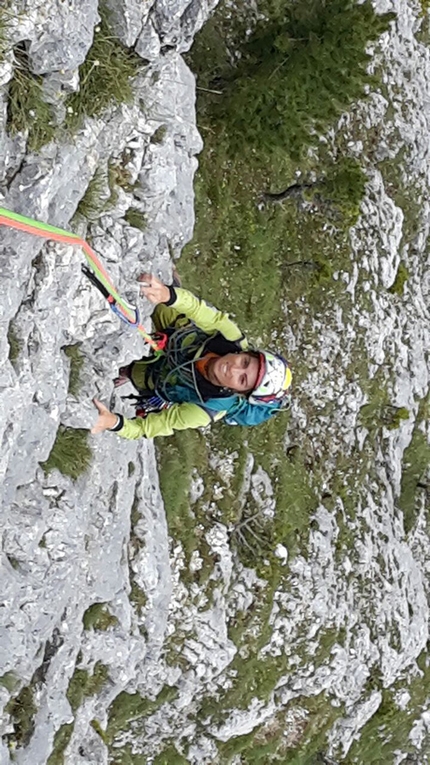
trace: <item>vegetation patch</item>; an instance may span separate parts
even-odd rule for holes
[[[131,564],[132,560],[145,545],[145,541],[135,527],[142,517],[139,511],[139,499],[136,493],[131,510],[131,524],[129,548],[129,567],[130,587],[129,600],[136,612],[139,619],[143,616],[147,601],[147,596],[145,590],[140,587],[135,578],[135,573]],[[138,627],[142,634],[145,634],[145,628],[141,625]]]
[[[137,581],[132,580],[131,585],[131,590],[129,596],[129,600],[133,605],[139,617],[142,617],[145,607],[147,603],[147,597],[145,591],[135,582]]]
[[[245,762],[250,765],[265,765],[272,762],[282,762],[281,757],[286,754],[282,739],[283,737],[280,731],[268,741],[263,741],[259,740],[260,727],[258,730],[244,735],[235,737],[225,742],[218,744],[218,750],[222,758],[222,762],[231,763],[234,761],[239,762]],[[239,755],[240,759],[236,760]]]
[[[402,296],[403,294],[405,284],[408,280],[410,275],[408,269],[402,261],[399,265],[396,275],[395,280],[391,287],[389,288],[389,292]]]
[[[228,691],[225,697],[220,699],[220,717],[226,719],[230,711],[237,708],[244,710],[248,708],[253,698],[257,698],[262,701],[268,701],[278,680],[286,672],[288,661],[286,656],[260,658],[255,652],[251,652],[245,660],[238,655],[229,667],[235,678],[232,689]],[[217,716],[215,709],[214,715]]]
[[[10,362],[14,365],[18,358],[21,352],[23,347],[23,343],[21,339],[18,334],[13,322],[10,322],[8,329],[7,338],[9,346],[9,358]]]
[[[6,688],[9,693],[14,693],[18,686],[20,681],[16,674],[12,671],[10,671],[0,676],[0,687]]]
[[[2,63],[5,57],[8,47],[7,34],[8,24],[9,18],[10,20],[9,14],[5,7],[1,7],[0,10],[0,63]]]
[[[28,54],[24,43],[20,44],[14,49],[15,57],[14,74],[9,86],[7,113],[7,128],[10,134],[14,135],[20,132],[27,132],[27,147],[29,151],[37,151],[45,144],[49,142],[54,138],[57,127],[51,105],[44,100],[43,87],[43,77],[32,73],[29,66]]]
[[[369,0],[359,5],[346,0],[316,0],[311,3],[283,3],[267,2],[259,6],[260,16],[251,33],[245,37],[240,47],[240,60],[236,59],[234,67],[228,60],[204,80],[208,93],[216,89],[218,95],[207,95],[211,99],[209,108],[214,121],[222,121],[227,127],[233,151],[241,151],[244,145],[252,146],[259,150],[271,150],[275,145],[287,147],[291,156],[299,159],[305,147],[315,143],[315,135],[323,133],[354,100],[364,97],[366,84],[375,84],[367,70],[370,57],[367,51],[367,43],[378,38],[394,18],[395,14],[376,15]],[[203,61],[203,72],[208,75],[208,65]]]
[[[67,127],[73,131],[77,129],[85,116],[96,117],[102,114],[113,103],[131,102],[133,97],[132,80],[142,68],[142,60],[133,50],[124,48],[113,36],[109,26],[109,20],[105,10],[99,8],[101,21],[95,30],[93,43],[84,62],[79,69],[80,87],[79,92],[70,95],[66,100],[67,117],[66,122]]]
[[[179,753],[175,747],[176,746],[171,745],[162,752],[156,756],[153,762],[153,765],[189,765],[189,760]]]
[[[351,226],[356,223],[360,213],[360,205],[365,193],[365,188],[367,181],[367,177],[360,163],[354,158],[340,156],[336,162],[328,166],[325,176],[322,182],[321,195],[329,217],[334,218],[333,214],[330,215],[330,207],[342,215],[344,224]]]
[[[108,741],[99,721],[95,719],[94,719],[90,721],[90,724],[93,729],[101,738],[105,744],[108,744]]]
[[[394,430],[400,427],[401,422],[409,419],[410,414],[408,409],[404,407],[396,407],[389,403],[388,393],[381,389],[378,393],[374,400],[362,406],[360,412],[360,417],[363,423],[367,427],[374,432],[383,426],[390,430]]]
[[[130,171],[127,167],[128,155],[123,154],[123,156],[119,158],[111,158],[108,164],[108,182],[111,193],[111,203],[114,204],[117,197],[116,187],[121,188],[128,192],[132,192],[135,187],[131,179],[132,177]]]
[[[299,704],[306,714],[306,723],[302,732],[299,743],[288,749],[288,765],[319,765],[329,761],[323,754],[327,748],[327,736],[330,730],[338,719],[342,718],[345,713],[343,705],[335,707],[326,693],[322,693],[308,698],[300,697],[295,700],[295,704]]]
[[[66,695],[74,714],[82,704],[86,697],[97,695],[102,689],[108,680],[109,676],[109,669],[99,661],[94,666],[93,675],[86,670],[77,668],[70,680]]]
[[[47,761],[47,765],[64,765],[64,753],[70,741],[74,728],[74,722],[67,724],[63,724],[56,733],[54,739],[54,747]]]
[[[143,232],[147,230],[147,219],[145,214],[139,210],[135,208],[129,208],[125,214],[124,218],[129,225],[133,227],[138,229]]]
[[[162,704],[173,701],[177,697],[178,693],[176,688],[169,686],[165,686],[154,700],[141,697],[138,693],[130,694],[124,691],[117,696],[110,706],[108,712],[108,722],[106,733],[108,740],[112,743],[117,736],[122,732],[130,730],[138,721],[142,721],[160,707]]]
[[[307,6],[266,2],[259,9],[267,20],[250,35],[243,34],[250,21],[219,8],[196,39],[188,59],[198,78],[198,119],[205,143],[196,178],[196,224],[193,242],[184,249],[179,268],[185,286],[229,313],[257,347],[271,347],[285,352],[283,330],[286,322],[306,336],[304,309],[313,315],[326,311],[334,303],[342,305],[348,300],[342,282],[333,280],[334,272],[350,270],[349,226],[356,220],[367,177],[357,160],[342,153],[335,145],[321,144],[313,154],[306,154],[312,131],[303,123],[298,130],[292,110],[278,115],[281,131],[275,135],[266,130],[266,103],[262,109],[261,124],[252,123],[259,149],[229,115],[228,99],[255,85],[259,89],[265,71],[271,89],[273,80],[287,76],[288,63],[314,42],[322,61],[314,61],[311,67],[325,69],[324,57],[335,38],[350,21],[351,4],[338,2],[327,28],[332,31],[309,43],[322,19],[332,15],[332,6],[318,1]],[[257,566],[259,575],[271,578],[278,565],[273,553],[278,541],[287,546],[290,557],[306,544],[310,516],[319,502],[329,449],[316,458],[305,434],[291,432],[287,413],[257,428],[232,428],[218,423],[206,434],[190,432],[157,441],[161,487],[172,537],[182,541],[188,561],[194,549],[202,550],[204,531],[214,520],[208,512],[216,492],[215,518],[231,528],[232,541],[244,565]],[[247,453],[270,475],[276,509],[274,521],[265,519],[250,490],[243,491]],[[344,50],[345,41],[338,39],[338,63],[351,55],[367,66],[366,44],[376,31],[369,2],[355,16],[354,53]],[[209,455],[215,451],[238,455],[233,478],[226,482],[209,465]],[[338,96],[349,104],[357,91],[362,92],[368,81],[360,64],[354,71],[355,82]],[[189,492],[192,471],[203,477],[205,489],[200,501],[190,509]],[[338,84],[328,78],[315,103],[327,98],[336,106]],[[298,388],[309,372],[303,357],[297,364],[292,358],[294,385]],[[330,124],[329,110],[322,109],[317,131]],[[295,191],[283,200],[267,200],[287,187]],[[312,99],[315,91],[308,91],[306,68],[299,88]],[[261,80],[248,76],[258,58]],[[291,144],[281,130],[296,134]],[[300,35],[293,34],[281,24],[291,24]],[[390,18],[379,19],[382,28]],[[275,28],[279,34],[272,46]],[[275,62],[283,62],[279,73]],[[202,273],[212,277],[202,281]],[[293,76],[300,78],[300,67]]]
[[[116,626],[118,623],[117,617],[110,612],[106,603],[93,603],[85,612],[83,616],[83,624],[85,630],[105,631],[112,627]]]
[[[190,496],[191,476],[193,467],[202,468],[207,466],[207,445],[202,434],[195,431],[185,431],[166,439],[158,439],[156,443],[157,454],[161,465],[160,476],[160,486],[165,506],[170,535],[175,539],[182,542],[188,560],[194,550],[198,548],[198,542],[196,538],[196,524],[195,517],[190,508]]]
[[[395,407],[391,406],[390,409],[390,419],[386,426],[390,430],[394,430],[399,428],[402,422],[408,420],[410,416],[409,410],[405,407]]]
[[[426,649],[417,660],[420,672],[411,677],[406,687],[411,699],[401,707],[396,701],[396,695],[405,689],[404,680],[396,682],[390,689],[382,689],[382,701],[377,711],[362,729],[359,740],[354,741],[347,755],[342,761],[347,765],[379,765],[385,763],[395,762],[398,752],[409,754],[411,758],[404,762],[420,762],[420,757],[411,739],[410,735],[416,721],[427,707],[428,699],[428,686],[427,679],[430,679],[430,669],[428,659],[428,650]],[[421,753],[428,751],[428,735],[422,743]],[[424,754],[424,763],[426,758]]]
[[[399,505],[403,512],[404,516],[404,523],[406,534],[414,527],[418,513],[422,505],[418,500],[419,493],[423,491],[428,491],[429,484],[428,475],[430,460],[430,445],[424,432],[417,427],[414,430],[411,442],[403,454],[403,465],[401,485],[401,491],[399,499]]]
[[[34,731],[35,725],[34,719],[37,711],[34,695],[35,691],[33,686],[29,685],[24,687],[15,698],[11,699],[5,706],[5,712],[11,716],[14,730],[13,734],[7,734],[6,738],[9,743],[14,743],[18,747],[25,747],[29,742]]]
[[[284,305],[290,306],[290,320],[294,327],[296,309],[299,317],[298,301],[303,300],[312,304],[314,309],[321,308],[329,298],[340,297],[341,289],[331,278],[335,270],[350,268],[348,225],[341,215],[337,227],[327,228],[327,216],[322,211],[312,213],[298,209],[293,199],[261,209],[257,203],[266,188],[285,188],[287,179],[294,177],[295,167],[288,154],[279,150],[274,160],[262,152],[257,155],[245,146],[239,156],[230,157],[227,134],[212,127],[206,138],[206,146],[201,158],[195,185],[197,218],[193,242],[185,248],[179,266],[184,284],[214,304],[227,310],[254,343],[282,348],[282,327],[285,320]],[[308,172],[311,163],[309,159],[302,164],[303,172]],[[351,209],[355,209],[357,204],[355,196],[351,201]],[[202,281],[202,274],[210,274],[212,278]]]
[[[130,533],[130,544],[129,549],[131,561],[135,556],[145,545],[144,534],[136,529],[137,524],[141,521],[142,517],[139,507],[140,501],[139,496],[135,493],[130,515],[131,526]],[[134,573],[130,566],[130,578],[133,578]],[[133,463],[129,463],[129,468]]]
[[[252,566],[263,576],[268,574],[267,559],[277,565],[273,553],[277,544],[282,543],[289,548],[290,554],[294,554],[307,536],[310,513],[317,507],[319,495],[317,490],[319,469],[318,463],[311,466],[314,472],[310,472],[305,453],[297,446],[285,451],[284,445],[289,422],[288,413],[280,415],[254,429],[229,428],[225,426],[212,434],[210,440],[220,445],[223,441],[232,452],[243,450],[243,440],[246,436],[246,449],[251,452],[255,460],[253,473],[259,465],[270,477],[276,511],[273,519],[266,517],[253,495],[252,483],[245,493],[241,490],[234,499],[230,496],[217,503],[223,512],[222,519],[229,522],[233,530],[233,539],[243,564]],[[233,492],[238,490],[234,485]]]
[[[127,745],[123,747],[111,747],[109,750],[109,765],[148,765],[148,760],[147,756],[134,753],[132,745]]]
[[[153,144],[159,144],[163,143],[164,140],[167,132],[167,126],[165,125],[160,125],[151,136],[150,141]]]
[[[107,177],[107,173],[101,168],[97,168],[88,185],[85,193],[78,204],[75,215],[80,215],[89,221],[96,221],[107,206],[107,200],[109,196],[109,189]]]
[[[40,464],[43,469],[47,474],[57,469],[63,474],[75,480],[89,469],[92,459],[92,453],[88,443],[88,431],[84,429],[76,429],[63,426],[59,426],[57,436],[48,459]]]
[[[324,757],[323,752],[326,747],[326,733],[342,713],[340,709],[334,709],[325,695],[321,694],[309,700],[309,707],[288,708],[279,713],[273,720],[245,735],[236,737],[226,742],[218,743],[218,749],[223,762],[229,763],[236,762],[252,765],[266,765],[270,763],[285,763],[296,765],[321,765],[335,762]],[[286,725],[284,715],[290,712],[294,713],[298,709],[295,717],[294,730],[287,730],[292,724]]]
[[[68,393],[76,397],[79,392],[81,384],[81,374],[84,361],[80,348],[80,343],[64,346],[62,349],[70,361],[70,367],[69,378]]]

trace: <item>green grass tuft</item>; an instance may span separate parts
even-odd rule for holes
[[[408,280],[410,275],[408,269],[402,261],[399,265],[394,282],[389,289],[389,292],[402,296],[403,294],[405,284]]]
[[[19,684],[19,680],[13,671],[10,671],[1,676],[0,677],[0,687],[6,688],[10,693],[14,693],[16,689]]]
[[[367,177],[359,162],[353,158],[340,156],[338,161],[329,166],[326,173],[322,190],[323,197],[337,210],[342,214],[345,223],[349,226],[355,225],[360,213],[360,205],[365,193],[365,189]]]
[[[2,63],[5,58],[6,53],[8,49],[8,39],[7,34],[8,26],[12,17],[12,12],[8,11],[4,6],[0,8],[0,63]]]
[[[133,604],[139,617],[141,617],[143,613],[148,600],[145,592],[138,585],[135,581],[131,581],[131,589],[129,597],[130,602]]]
[[[109,609],[105,603],[93,603],[85,612],[83,616],[83,624],[85,630],[105,631],[112,627],[117,625],[118,621],[117,617],[110,613]]]
[[[75,215],[81,215],[89,221],[96,221],[104,210],[106,206],[106,200],[105,195],[108,187],[107,180],[107,175],[101,168],[97,168],[89,183],[85,193],[78,204]]]
[[[147,230],[148,225],[146,215],[142,212],[135,208],[131,208],[125,213],[124,218],[129,225],[138,229],[143,232]]]
[[[404,527],[407,534],[415,525],[420,506],[417,495],[420,490],[420,484],[427,485],[425,477],[428,472],[430,463],[430,446],[425,434],[417,428],[414,429],[412,439],[403,456],[403,464],[401,486],[401,491],[399,499],[399,505],[404,514]]]
[[[90,724],[94,731],[98,734],[105,744],[109,743],[105,733],[100,723],[97,719],[94,719],[90,721]]]
[[[70,360],[70,369],[69,378],[68,393],[76,397],[79,393],[81,381],[81,373],[84,361],[83,357],[80,351],[80,344],[77,343],[72,345],[63,346],[62,350],[63,350],[65,354]]]
[[[118,187],[124,189],[127,193],[132,193],[135,188],[140,184],[136,183],[132,183],[132,177],[130,171],[127,167],[128,156],[123,153],[123,157],[111,158],[108,163],[107,181],[110,192],[110,197],[106,204],[106,207],[110,206],[114,207],[117,203],[119,194],[118,193]]]
[[[391,414],[391,419],[387,426],[388,430],[394,430],[399,428],[402,421],[408,420],[410,416],[409,410],[405,407],[392,407],[393,410]]]
[[[60,426],[57,433],[57,436],[48,459],[40,464],[43,469],[47,474],[57,469],[63,474],[75,480],[89,469],[92,458],[92,453],[88,443],[88,435],[89,431],[82,429],[77,429]]]
[[[160,125],[151,136],[150,141],[153,144],[159,144],[163,143],[164,140],[167,133],[167,126],[165,125]]]
[[[132,192],[134,189],[136,184],[132,184],[132,178],[130,170],[126,167],[127,157],[123,156],[119,158],[110,158],[108,165],[108,183],[112,196],[115,192],[115,187],[119,187],[128,192]]]
[[[117,735],[123,732],[130,730],[134,723],[147,717],[160,707],[164,703],[172,701],[177,697],[179,691],[175,688],[170,686],[164,686],[154,701],[141,697],[138,693],[130,694],[123,690],[114,700],[110,706],[108,712],[108,722],[106,733],[109,741],[113,742]]]
[[[34,688],[30,685],[24,687],[20,692],[16,698],[10,700],[5,707],[5,712],[11,716],[13,724],[14,730],[13,734],[7,734],[8,741],[13,742],[19,747],[23,747],[27,745],[30,740],[35,728],[34,718],[37,711],[37,708],[34,697]]]
[[[160,486],[166,511],[170,534],[173,538],[182,542],[188,561],[193,551],[198,547],[195,516],[190,508],[190,490],[192,469],[196,466],[199,473],[207,470],[207,445],[202,434],[191,430],[174,434],[170,439],[158,439],[156,444],[157,454],[161,467],[159,475],[160,479]]]
[[[74,727],[74,722],[69,724],[63,724],[56,733],[54,739],[54,747],[47,761],[47,765],[64,765],[64,752],[70,741]]]
[[[9,94],[7,112],[7,128],[10,134],[14,135],[20,132],[28,131],[27,145],[28,151],[38,151],[44,144],[48,143],[54,138],[57,128],[51,106],[43,98],[43,78],[32,73],[29,68],[27,52],[22,45],[15,49],[15,62],[14,74],[9,86]]]
[[[100,661],[95,664],[93,673],[91,676],[88,671],[83,669],[76,669],[70,681],[66,695],[74,714],[82,704],[85,698],[89,696],[97,695],[101,690],[108,680],[109,674],[108,666],[103,665]]]
[[[189,765],[189,760],[179,753],[173,745],[171,745],[166,749],[155,757],[152,765]]]
[[[14,324],[10,321],[8,329],[7,338],[9,345],[9,359],[12,364],[16,362],[21,352],[23,345],[22,341],[19,336],[15,328]]]
[[[67,111],[66,126],[73,131],[77,129],[85,116],[96,117],[102,114],[112,103],[131,102],[133,97],[131,81],[137,74],[142,66],[142,59],[130,49],[126,49],[113,37],[109,27],[109,22],[105,12],[101,12],[102,19],[95,31],[93,44],[88,52],[86,60],[79,69],[80,83],[79,93],[72,94],[67,98],[65,103]]]

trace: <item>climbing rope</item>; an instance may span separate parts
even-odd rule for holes
[[[53,226],[13,212],[4,208],[0,207],[0,224],[43,238],[81,247],[89,267],[81,267],[84,273],[101,292],[107,300],[112,310],[121,320],[137,329],[145,341],[151,346],[155,353],[159,353],[163,350],[166,338],[162,337],[155,339],[148,333],[140,322],[138,309],[127,302],[120,296],[107,272],[95,252],[84,239],[75,234]]]

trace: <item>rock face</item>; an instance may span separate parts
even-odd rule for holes
[[[0,253],[3,290],[0,310],[2,447],[1,461],[2,599],[0,638],[0,678],[9,678],[14,689],[31,686],[37,710],[32,731],[15,753],[15,762],[47,763],[57,730],[74,718],[66,693],[80,651],[90,675],[98,661],[110,669],[102,700],[90,696],[78,716],[67,752],[67,762],[107,762],[107,747],[88,723],[95,717],[101,720],[113,699],[126,687],[153,698],[166,680],[158,662],[167,627],[172,588],[167,531],[151,443],[121,443],[117,438],[93,439],[91,470],[75,482],[56,471],[46,474],[39,464],[48,458],[59,428],[87,428],[95,417],[90,398],[95,394],[108,401],[118,365],[145,352],[141,339],[119,323],[80,272],[82,253],[76,248],[51,243],[1,227]],[[78,68],[86,58],[99,19],[97,2],[43,3],[11,3],[7,54],[0,66],[1,98],[0,206],[67,229],[74,215],[76,231],[91,238],[120,289],[136,300],[135,277],[144,269],[153,270],[168,281],[172,258],[193,235],[193,178],[202,144],[195,126],[195,80],[181,57],[210,8],[206,3],[165,8],[162,3],[116,3],[113,24],[126,45],[135,45],[144,60],[133,85],[134,102],[112,108],[102,119],[87,120],[75,134],[44,146],[36,153],[27,150],[25,131],[12,136],[6,129],[8,90],[14,69],[14,51],[25,41],[29,70],[44,77],[44,88],[50,87],[51,102],[61,107],[66,92],[78,88]],[[102,181],[101,197],[115,199],[89,228],[76,211],[96,173]],[[108,632],[84,630],[83,617],[89,606],[108,602],[115,626]],[[0,687],[2,711],[0,762],[9,763],[15,744],[8,735],[14,728],[5,709],[9,696],[7,679]],[[83,365],[79,400],[68,392],[71,361],[66,347],[78,344]],[[139,632],[138,616],[128,597],[131,581],[146,600]],[[125,216],[130,207],[149,223],[141,230],[126,223]],[[138,517],[134,548],[130,540],[130,510],[134,504]]]
[[[215,698],[233,682],[227,670],[238,651],[228,634],[227,620],[256,606],[256,594],[267,584],[234,561],[226,528],[216,522],[204,540],[215,562],[209,600],[194,582],[188,590],[180,580],[183,549],[170,549],[152,443],[126,443],[109,434],[89,440],[92,454],[89,470],[76,479],[43,468],[59,433],[88,428],[94,418],[93,395],[109,402],[118,366],[145,352],[141,340],[117,320],[80,272],[81,251],[0,227],[0,349],[1,477],[0,764],[31,765],[127,762],[134,752],[150,764],[160,750],[178,740],[192,765],[217,762],[217,744],[272,723],[281,710],[288,740],[303,730],[304,710],[285,709],[290,701],[327,691],[344,713],[329,734],[333,750],[347,752],[360,728],[380,707],[383,692],[371,684],[373,669],[387,688],[411,666],[428,642],[428,563],[430,556],[424,491],[421,514],[411,536],[395,503],[401,487],[402,461],[413,434],[422,402],[429,393],[430,287],[426,242],[429,234],[428,159],[430,50],[416,40],[421,18],[411,2],[380,0],[378,11],[397,10],[398,20],[374,58],[387,72],[387,96],[378,95],[362,107],[362,121],[380,130],[377,152],[391,159],[405,149],[405,171],[414,182],[423,213],[413,242],[405,236],[405,215],[388,194],[381,173],[371,166],[362,217],[352,234],[352,274],[337,273],[352,301],[357,289],[369,294],[369,310],[344,315],[336,305],[331,316],[315,320],[315,335],[325,341],[309,349],[299,334],[290,341],[305,357],[312,354],[318,372],[305,378],[301,392],[316,408],[337,399],[337,420],[309,419],[298,401],[292,414],[296,422],[312,430],[316,453],[326,434],[358,471],[369,434],[357,415],[369,398],[347,371],[361,336],[373,378],[381,369],[390,383],[393,405],[410,413],[397,429],[386,430],[376,460],[377,485],[364,478],[357,499],[354,554],[336,555],[342,542],[335,515],[320,503],[309,530],[308,553],[290,562],[282,544],[275,554],[289,567],[289,590],[276,592],[265,656],[288,655],[289,673],[280,672],[276,692],[265,702],[254,697],[246,710],[229,710],[218,724],[207,713],[201,725],[194,714],[203,695]],[[9,133],[7,104],[18,52],[24,50],[30,71],[43,77],[43,91],[61,123],[66,111],[65,96],[79,87],[78,67],[84,62],[100,19],[97,0],[45,1],[11,0],[8,7],[7,52],[0,64],[0,206],[79,233],[92,241],[122,293],[136,301],[135,277],[145,268],[169,281],[172,259],[193,236],[193,178],[202,142],[195,125],[195,80],[181,56],[216,3],[202,0],[109,0],[110,21],[118,38],[143,58],[130,103],[110,107],[102,118],[86,119],[73,136],[64,132],[35,152],[29,150],[27,132]],[[275,510],[269,476],[250,459],[247,480],[259,507],[269,516]],[[408,263],[409,302],[394,304],[385,294],[395,281],[400,261]],[[332,628],[346,632],[344,643],[334,641],[327,661],[317,663],[318,635]],[[82,364],[79,393],[70,389],[70,374],[75,346]],[[424,713],[413,734],[418,743],[425,735],[428,721]],[[168,661],[164,652],[167,638],[182,660]],[[419,430],[429,441],[429,420],[421,419]],[[27,711],[25,721],[12,703],[18,698]],[[133,731],[133,723],[145,715],[145,726]],[[344,514],[343,499],[338,497],[336,516]],[[198,571],[202,561],[195,555],[191,570]],[[148,306],[142,306],[145,325],[149,328]],[[143,225],[129,223],[131,210]],[[95,183],[98,200],[88,200]],[[342,360],[333,376],[333,358]]]
[[[182,53],[188,51],[193,41],[194,37],[217,4],[217,0],[152,0],[148,0],[143,4],[137,0],[123,0],[119,3],[109,0],[107,6],[111,12],[118,36],[126,46],[135,46],[139,55],[151,61],[157,58],[160,52],[172,49]]]

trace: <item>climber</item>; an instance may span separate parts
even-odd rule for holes
[[[101,401],[93,399],[99,415],[91,431],[94,435],[109,429],[125,439],[171,435],[174,431],[201,427],[224,418],[228,424],[249,425],[259,424],[289,405],[290,396],[291,372],[288,364],[282,356],[266,351],[252,349],[234,322],[225,314],[214,308],[179,286],[168,286],[151,274],[143,274],[139,277],[141,294],[156,306],[152,317],[156,331],[165,336],[166,344],[163,352],[150,355],[121,368],[114,383],[116,388],[130,381],[136,390],[136,417],[130,420],[110,411]]]

